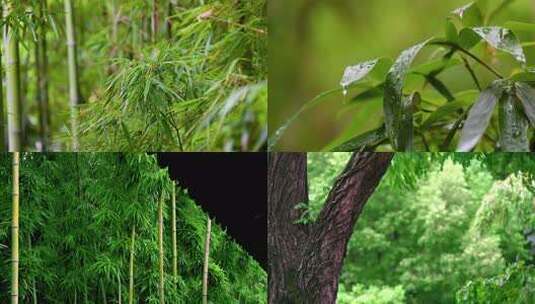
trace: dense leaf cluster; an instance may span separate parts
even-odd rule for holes
[[[380,118],[377,128],[350,138],[338,138],[326,146],[324,150],[339,151],[379,150],[398,151],[420,150],[427,151],[448,151],[454,149],[458,151],[530,151],[532,127],[535,123],[535,90],[532,86],[535,81],[534,67],[528,66],[523,46],[531,45],[530,40],[521,42],[518,37],[534,38],[535,24],[510,21],[501,26],[491,24],[497,14],[514,1],[502,1],[494,6],[496,1],[479,0],[453,11],[446,21],[444,36],[437,38],[432,38],[406,49],[393,61],[387,58],[379,58],[347,67],[340,83],[342,88],[325,92],[309,102],[272,135],[270,147],[274,148],[283,133],[302,112],[320,103],[329,95],[341,92],[350,99],[348,103],[355,104],[365,100],[383,103],[384,118]],[[460,68],[465,69],[465,77],[473,82],[473,89],[455,92],[442,79],[443,75]],[[437,49],[428,55],[423,63],[412,67],[417,55],[432,47]],[[506,75],[495,67],[500,65],[500,70],[508,70]]]
[[[177,191],[178,278],[174,277],[171,270],[172,259],[170,195],[173,185],[166,170],[159,168],[154,157],[142,154],[83,154],[22,154],[21,164],[20,297],[22,303],[31,303],[35,299],[42,303],[101,303],[116,301],[120,294],[125,302],[129,294],[129,260],[131,252],[132,231],[135,227],[134,258],[134,303],[157,303],[159,279],[158,262],[158,200],[164,199],[164,224],[165,298],[170,303],[201,302],[202,273],[207,216],[193,201],[184,189]],[[238,245],[218,225],[212,225],[208,298],[214,303],[266,303],[267,276],[258,263]],[[9,302],[10,262],[10,209],[7,203],[0,210],[0,302]],[[0,194],[4,202],[11,199],[10,156],[5,154],[0,156],[0,179],[7,182],[0,184]]]

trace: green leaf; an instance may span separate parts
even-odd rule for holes
[[[465,99],[457,99],[453,101],[448,103],[447,103],[439,108],[430,115],[424,122],[421,127],[425,130],[432,126],[435,123],[447,119],[450,115],[454,115],[457,111],[465,108],[471,104],[471,100]]]
[[[347,88],[352,85],[354,85],[368,78],[368,76],[379,82],[383,80],[386,72],[390,66],[390,60],[386,58],[379,58],[374,60],[364,62],[353,66],[347,67],[340,83],[342,87],[341,89],[334,89],[322,93],[306,103],[278,129],[270,139],[268,149],[272,150],[276,145],[289,127],[302,113],[324,101],[326,97],[342,90],[343,94],[347,94]]]
[[[464,6],[456,9],[451,13],[460,19],[464,26],[469,27],[478,26],[483,24],[483,18],[482,13],[476,2],[472,2]]]
[[[366,148],[375,146],[387,138],[386,136],[385,129],[384,125],[379,128],[362,134],[357,136],[338,146],[332,149],[331,148],[331,152],[347,152],[360,151],[366,149]]]
[[[504,27],[516,32],[522,32],[535,33],[535,25],[534,23],[530,23],[511,21],[509,21],[504,24]]]
[[[511,30],[505,28],[492,26],[494,27],[480,27],[472,28],[473,31],[493,47],[497,49],[510,54],[518,61],[523,64],[526,64],[526,58],[521,45],[519,41],[515,35]]]
[[[391,60],[386,58],[381,58],[373,60],[364,62],[351,66],[346,67],[342,78],[339,84],[345,89],[352,85],[362,81],[363,80],[368,77],[371,77],[378,81],[382,81],[391,65]]]
[[[494,109],[504,90],[501,81],[494,81],[491,86],[483,91],[478,98],[478,99],[471,109],[465,122],[461,133],[461,137],[457,149],[458,152],[469,152],[475,147],[485,132],[486,129],[489,124]]]
[[[459,35],[456,27],[454,23],[449,19],[446,20],[445,29],[445,35],[447,40],[453,43],[454,43],[458,44],[459,40]]]
[[[406,123],[404,114],[406,109],[405,103],[403,97],[403,87],[404,81],[410,66],[413,61],[418,54],[432,39],[430,39],[422,43],[416,45],[402,52],[393,65],[387,75],[385,83],[384,100],[384,106],[386,133],[390,139],[393,148],[397,151],[402,151],[411,147],[406,146],[408,139],[413,135],[406,134],[412,130],[402,128]]]
[[[535,128],[535,91],[532,87],[525,83],[517,82],[515,85],[515,92],[523,107],[526,115],[530,121]]]
[[[525,116],[520,108],[520,104],[514,94],[508,94],[500,101],[499,112],[500,138],[499,143],[502,151],[509,152],[529,152],[528,128],[529,124]]]

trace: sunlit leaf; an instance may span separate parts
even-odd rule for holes
[[[524,112],[532,124],[535,128],[535,91],[532,87],[525,83],[517,82],[515,85],[515,91],[516,95],[520,101],[524,109]]]

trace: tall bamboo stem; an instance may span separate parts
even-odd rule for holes
[[[207,304],[208,302],[208,279],[209,257],[210,246],[211,228],[211,221],[209,218],[207,222],[207,227],[205,245],[204,265],[203,274],[203,285],[202,294],[203,298],[202,302],[203,304]]]
[[[11,304],[18,304],[19,288],[19,168],[20,156],[18,151],[13,154],[13,191],[12,214],[12,276],[11,299]]]
[[[20,85],[19,62],[19,49],[17,37],[15,29],[6,24],[4,28],[4,45],[5,59],[6,81],[6,92],[8,127],[9,151],[13,152],[17,152],[21,150],[21,134],[22,130],[21,113]],[[9,16],[13,10],[13,0],[8,0],[4,5],[4,17]]]
[[[4,106],[3,91],[3,84],[2,86],[3,80],[3,73],[1,73],[1,68],[0,70],[0,152],[2,152],[6,150],[6,146],[5,145],[6,141],[5,134]],[[2,62],[2,55],[0,51],[0,62]]]
[[[135,225],[132,226],[131,241],[130,255],[129,276],[129,299],[128,304],[133,304],[134,294],[134,260],[135,242],[136,230]]]
[[[38,27],[37,40],[35,43],[35,54],[37,90],[36,90],[39,114],[39,133],[41,144],[41,151],[48,151],[48,144],[50,135],[49,132],[50,117],[48,105],[49,101],[48,80],[48,60],[47,56],[46,23],[43,21],[46,16],[47,6],[47,0],[41,0],[39,3],[38,15],[40,19],[40,23]]]
[[[158,211],[158,220],[159,232],[158,236],[159,248],[159,300],[160,304],[165,304],[164,293],[164,254],[163,249],[164,251],[163,244],[163,195],[162,195],[159,202]]]
[[[173,257],[173,274],[175,281],[177,280],[178,276],[178,262],[177,241],[176,216],[176,187],[173,183],[172,198],[172,235]]]
[[[122,287],[121,278],[119,273],[117,273],[118,290],[118,304],[121,304],[122,302]]]
[[[159,20],[158,9],[158,5],[157,0],[152,0],[152,4],[151,23],[151,42],[154,43],[156,42],[158,31],[158,24]]]
[[[70,103],[71,113],[72,151],[79,151],[78,125],[79,115],[79,108],[80,100],[78,78],[78,69],[77,54],[76,39],[74,21],[74,8],[72,4],[72,0],[64,0],[65,7],[66,29],[68,53],[69,86]]]

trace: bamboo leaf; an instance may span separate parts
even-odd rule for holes
[[[490,87],[486,89],[479,95],[478,99],[470,111],[463,127],[460,140],[457,149],[458,152],[469,152],[475,147],[485,132],[486,129],[489,124],[494,109],[504,90],[501,82],[495,81]]]
[[[529,142],[527,134],[529,124],[524,114],[520,108],[520,104],[514,94],[508,94],[500,101],[499,112],[500,138],[499,143],[502,151],[511,152],[529,152]]]

